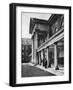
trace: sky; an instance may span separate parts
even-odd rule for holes
[[[47,13],[49,14],[43,13],[28,13],[22,12],[21,18],[22,22],[21,20],[22,24],[22,38],[31,38],[31,34],[29,34],[29,30],[30,22],[30,18],[35,18],[39,19],[48,20],[51,15],[52,14]]]

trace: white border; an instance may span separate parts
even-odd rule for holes
[[[69,11],[66,9],[62,10],[64,9],[59,9],[45,8],[39,8],[25,7],[16,7],[16,83],[19,84],[33,83],[44,82],[51,82],[64,81],[68,81],[69,79]],[[21,12],[32,12],[47,13],[62,14],[64,14],[64,75],[62,76],[54,76],[48,77],[50,76],[40,77],[33,77],[21,78]]]

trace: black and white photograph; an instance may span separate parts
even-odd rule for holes
[[[11,19],[10,29],[11,31],[10,36],[11,34],[11,54],[10,54],[11,56],[10,61],[11,59],[10,68],[11,66],[10,76],[13,78],[10,78],[10,81],[13,81],[9,84],[12,86],[19,86],[40,85],[55,84],[70,83],[71,81],[71,56],[70,58],[71,53],[70,49],[71,41],[70,42],[71,38],[71,27],[70,29],[71,23],[71,7],[61,6],[42,5],[20,4],[11,4],[11,12],[10,14],[12,15],[10,19]]]
[[[21,42],[22,49],[21,53],[22,57],[21,58],[22,62],[21,67],[21,76],[24,77],[32,77],[36,76],[34,77],[41,76],[59,76],[64,75],[64,15],[62,14],[52,14],[46,13],[48,14],[40,13],[28,13],[22,12],[21,15],[22,28],[21,35],[22,35]]]

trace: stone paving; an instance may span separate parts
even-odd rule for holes
[[[30,63],[28,63],[32,66],[34,66],[43,70],[51,73],[57,76],[63,76],[64,74],[64,68],[60,67],[59,68],[61,69],[57,70],[54,70],[56,69],[52,66],[51,68],[46,68],[41,65],[37,65]]]
[[[55,70],[55,68],[54,67],[48,68],[47,69],[42,66],[39,65],[35,66],[45,71],[52,73],[57,76],[63,76],[64,74],[64,69],[62,68],[58,69],[60,70]]]
[[[23,77],[31,77],[44,76],[54,76],[56,75],[49,72],[37,67],[38,66],[34,66],[34,64],[28,63],[24,64],[26,63],[22,64],[21,75]]]

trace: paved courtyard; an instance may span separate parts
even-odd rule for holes
[[[21,76],[24,77],[31,77],[44,76],[55,76],[55,74],[53,74],[49,72],[48,72],[36,67],[29,64],[22,64],[21,71]]]

